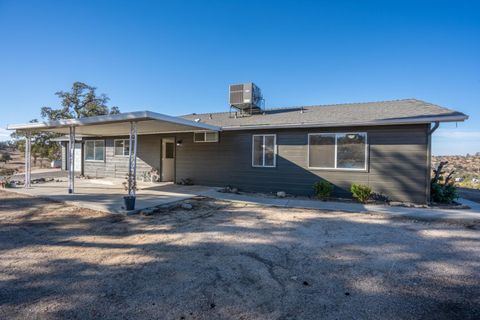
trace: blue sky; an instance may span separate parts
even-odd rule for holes
[[[434,154],[460,154],[480,152],[480,1],[164,1],[0,1],[0,128],[4,128],[9,123],[21,123],[38,117],[41,106],[57,106],[59,102],[54,92],[67,89],[77,80],[93,85],[110,96],[112,105],[119,106],[122,111],[149,110],[175,115],[190,113],[228,110],[228,84],[253,81],[263,89],[267,107],[372,101],[407,98],[418,98],[467,113],[471,119],[465,123],[443,124],[434,136]],[[6,136],[5,129],[0,130],[0,140]]]

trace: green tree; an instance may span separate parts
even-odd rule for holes
[[[42,118],[52,120],[66,119],[79,118],[119,113],[119,108],[106,106],[109,100],[107,95],[103,94],[97,95],[96,88],[81,82],[74,82],[70,92],[60,91],[55,93],[61,100],[61,108],[56,109],[49,107],[41,107],[41,114]]]
[[[0,156],[0,162],[4,162],[6,164],[7,162],[12,160],[11,156],[7,153],[2,153]]]
[[[74,82],[70,92],[60,91],[55,93],[61,100],[61,107],[56,109],[49,107],[41,107],[41,114],[43,120],[53,120],[68,119],[113,114],[117,114],[120,112],[118,107],[109,107],[107,104],[109,100],[108,96],[104,94],[97,95],[96,88],[81,82]],[[32,140],[31,154],[34,160],[34,165],[36,165],[37,159],[47,158],[52,161],[61,157],[61,149],[58,143],[51,140],[60,136],[60,134],[37,131],[31,131]],[[12,138],[16,139],[16,146],[20,151],[24,152],[24,144],[25,132],[17,132],[12,134]],[[29,122],[39,122],[36,118]]]

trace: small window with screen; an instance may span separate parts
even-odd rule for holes
[[[218,132],[214,131],[203,131],[199,132],[194,132],[194,141],[195,143],[214,142],[218,142],[218,138],[219,138]]]

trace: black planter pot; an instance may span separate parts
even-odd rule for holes
[[[135,206],[135,201],[136,197],[134,196],[124,196],[123,198],[124,200],[125,208],[127,211],[134,210]]]

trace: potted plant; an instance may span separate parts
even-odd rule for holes
[[[125,190],[129,192],[136,191],[137,189],[136,181],[133,176],[131,176],[127,174],[125,179],[127,180],[123,183]],[[123,196],[125,208],[127,211],[134,210],[135,206],[135,202],[136,196],[134,195],[129,194],[128,196]],[[130,183],[130,187],[129,189],[129,185]]]

